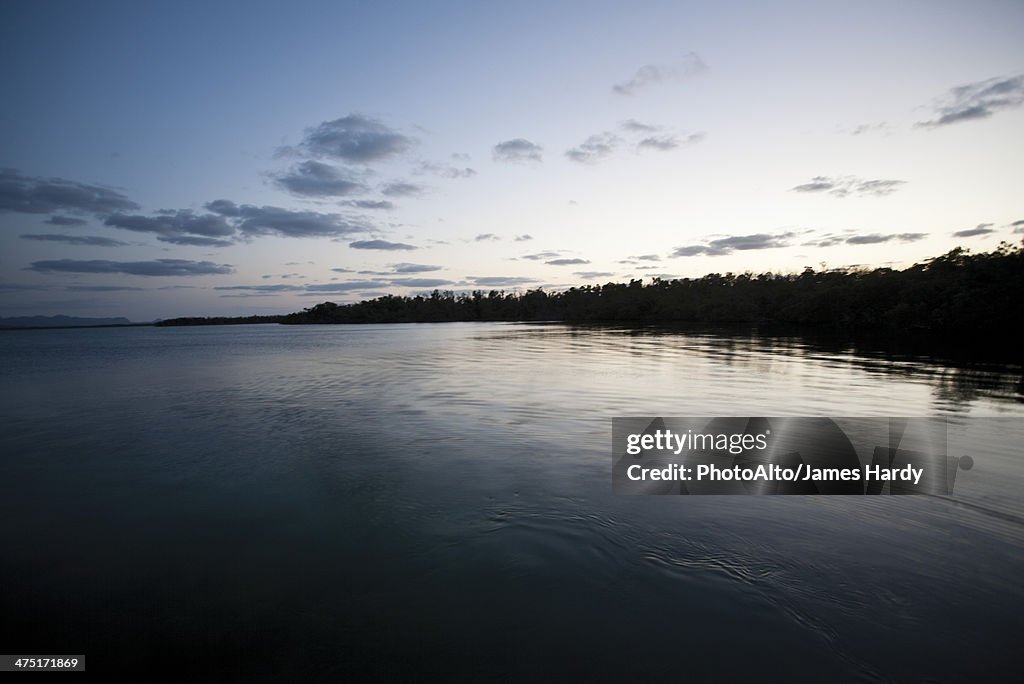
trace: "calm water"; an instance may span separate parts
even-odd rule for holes
[[[154,328],[0,332],[0,652],[85,653],[90,671],[157,669],[194,679],[299,681],[345,677],[527,681],[572,677],[596,680],[714,678],[937,680],[1015,679],[1014,657],[1024,628],[1024,411],[1020,369],[957,370],[927,362],[822,349],[796,340],[508,324],[387,325],[383,326]],[[611,494],[611,417],[618,415],[706,415],[949,416],[951,454],[971,453],[976,467],[959,473],[952,497],[616,497]]]

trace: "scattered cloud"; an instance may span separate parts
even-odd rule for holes
[[[994,224],[988,223],[977,224],[975,228],[958,231],[952,233],[953,236],[963,238],[986,235],[996,232],[991,226]]]
[[[129,291],[143,291],[145,288],[127,286],[85,285],[71,285],[65,287],[64,290],[86,292],[106,292]]]
[[[435,265],[411,263],[398,263],[393,265],[394,273],[416,273],[429,272],[443,270],[444,267],[439,265]]]
[[[298,147],[300,151],[317,158],[330,158],[358,163],[367,164],[399,155],[409,149],[416,141],[400,133],[376,120],[359,114],[352,114],[332,121],[325,121],[314,128],[308,129],[304,138]]]
[[[630,259],[635,259],[641,261],[661,261],[661,257],[656,254],[644,254],[646,255],[632,256],[631,255]]]
[[[344,196],[363,193],[367,190],[365,185],[353,177],[350,173],[331,165],[316,161],[308,160],[293,166],[288,172],[275,177],[275,183],[296,195],[312,197]]]
[[[311,284],[304,286],[304,289],[311,292],[342,292],[354,290],[362,290],[379,287],[381,283],[373,281],[348,281],[346,282],[341,282],[318,284]]]
[[[611,133],[606,132],[589,136],[584,142],[566,151],[565,156],[573,161],[581,163],[593,163],[610,156],[621,143],[622,139]]]
[[[177,259],[160,259],[148,261],[128,262],[101,260],[84,260],[63,259],[38,261],[32,263],[28,270],[40,272],[95,273],[118,273],[143,276],[194,276],[232,273],[234,268],[226,264],[217,264],[207,261],[193,261]]]
[[[273,206],[238,205],[231,201],[222,199],[213,201],[205,205],[207,209],[220,216],[227,228],[227,232],[214,235],[200,234],[206,236],[231,235],[236,231],[244,237],[267,236],[290,237],[336,237],[371,231],[374,227],[364,220],[333,213],[322,213],[307,211],[295,211]],[[195,229],[187,229],[187,232],[196,233]]]
[[[339,203],[343,206],[349,206],[361,209],[384,210],[391,210],[395,208],[395,206],[393,202],[386,200],[346,200]]]
[[[621,123],[620,126],[623,130],[636,133],[641,133],[645,134],[656,133],[662,130],[660,126],[644,123],[633,119],[629,119]]]
[[[416,197],[422,194],[424,188],[416,184],[405,182],[393,182],[384,185],[381,191],[385,196],[394,197]]]
[[[1013,233],[1018,234],[1024,233],[1024,219],[1018,220],[1011,223],[1010,226],[1014,228]]]
[[[517,242],[531,241],[534,238],[529,234],[523,234],[515,237],[514,240]]]
[[[887,122],[881,122],[873,124],[862,124],[855,127],[850,133],[852,136],[857,136],[869,133],[886,131],[885,130],[889,128]]]
[[[87,220],[79,218],[55,215],[47,219],[45,223],[58,226],[78,226],[88,224]]]
[[[391,285],[407,287],[437,287],[449,285],[453,285],[455,282],[444,279],[418,278],[399,278],[388,281]]]
[[[222,216],[215,214],[197,214],[189,210],[181,210],[171,213],[161,213],[154,216],[132,215],[116,213],[106,218],[105,225],[131,231],[152,233],[165,238],[171,238],[189,235],[210,238],[224,238],[235,234],[235,228]]]
[[[804,193],[826,193],[838,197],[846,197],[851,195],[862,196],[885,196],[891,194],[907,183],[900,180],[866,180],[851,176],[836,177],[816,176],[810,182],[793,187],[793,191]]]
[[[573,274],[584,279],[589,279],[611,277],[615,275],[613,272],[585,271],[580,271]]]
[[[22,234],[19,238],[30,240],[60,242],[71,245],[82,246],[117,247],[131,245],[129,243],[98,236],[79,236],[59,234]]]
[[[489,241],[497,241],[501,240],[500,236],[492,233],[483,233],[485,234],[480,234],[475,237],[474,241],[478,242]]]
[[[404,250],[413,250],[418,248],[415,246],[403,243],[396,243],[378,239],[373,240],[362,240],[349,243],[350,247],[355,249],[395,251]]]
[[[231,241],[214,238],[195,236],[159,236],[157,240],[163,242],[182,245],[205,247],[227,247],[236,244]]]
[[[678,148],[681,143],[677,137],[669,135],[663,135],[661,136],[653,136],[642,139],[637,144],[638,148],[643,149],[647,149],[661,151],[667,151]]]
[[[934,119],[918,122],[917,126],[932,128],[967,121],[988,118],[998,111],[1015,108],[1024,103],[1024,74],[1011,77],[996,77],[959,86],[953,88],[933,106]]]
[[[614,132],[608,131],[592,135],[579,145],[566,151],[566,158],[581,163],[594,163],[610,157],[619,149],[628,144],[635,152],[640,153],[648,151],[669,151],[698,142],[706,136],[702,131],[681,137],[662,127],[633,120],[628,120],[619,125],[626,136],[625,140]]]
[[[478,277],[470,276],[469,279],[475,286],[490,287],[513,286],[518,286],[536,282],[535,279],[527,277],[505,276],[496,276]]]
[[[698,132],[680,138],[674,135],[666,135],[652,136],[644,138],[637,143],[637,149],[640,151],[648,150],[661,151],[670,151],[685,146],[701,142],[707,135],[703,132]]]
[[[521,138],[517,138],[498,143],[493,149],[493,157],[495,161],[504,162],[516,162],[531,161],[538,162],[542,161],[542,147],[528,140]]]
[[[685,257],[701,255],[712,256],[728,255],[734,251],[742,251],[781,248],[789,246],[791,238],[797,234],[793,232],[786,232],[777,234],[755,234],[740,236],[734,236],[712,240],[703,245],[692,245],[676,248],[670,256],[677,257]]]
[[[631,79],[612,86],[613,92],[622,95],[632,95],[651,86],[669,82],[678,81],[701,73],[707,70],[707,66],[695,52],[689,52],[683,59],[676,63],[667,65],[649,64],[640,67]]]
[[[37,177],[21,175],[16,169],[0,169],[0,212],[11,212],[33,214],[53,213],[62,211],[104,215],[119,211],[136,210],[140,207],[117,190],[99,185],[82,183],[54,177]],[[65,217],[53,216],[48,222],[57,225],[73,225],[58,222]]]
[[[414,173],[419,174],[429,174],[448,179],[463,179],[473,177],[478,173],[470,167],[457,167],[429,162],[420,162]]]
[[[212,288],[217,291],[245,291],[271,293],[295,291],[302,291],[306,289],[301,286],[286,284],[272,284],[268,285],[243,285],[219,286]]]
[[[926,233],[879,234],[875,233],[874,234],[858,235],[846,238],[843,242],[853,245],[874,244],[893,242],[914,242],[927,237]]]
[[[536,261],[541,260],[551,259],[559,257],[561,253],[556,251],[544,251],[533,254],[523,255],[521,259]]]
[[[579,265],[590,264],[589,260],[578,258],[561,258],[544,262],[548,265],[562,266],[569,265]]]

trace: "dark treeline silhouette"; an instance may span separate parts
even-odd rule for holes
[[[217,325],[250,324],[284,323],[285,315],[266,315],[264,316],[254,315],[246,317],[183,317],[158,321],[153,325],[161,326]]]
[[[328,302],[282,317],[282,323],[297,324],[474,321],[551,321],[609,323],[775,324],[822,327],[840,331],[856,330],[883,333],[936,333],[1007,338],[1007,331],[1019,321],[1024,281],[1024,254],[1021,247],[1003,243],[993,252],[973,254],[961,248],[902,270],[852,268],[815,271],[809,267],[799,274],[710,274],[698,279],[654,280],[645,286],[641,281],[577,287],[551,294],[539,289],[514,294],[495,290],[460,294],[436,290],[428,296],[385,296],[344,306]]]

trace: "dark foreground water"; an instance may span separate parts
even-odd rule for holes
[[[564,679],[983,680],[1020,678],[1018,649],[1024,630],[1024,419],[1019,369],[957,370],[922,361],[862,356],[814,347],[795,340],[506,324],[386,325],[382,326],[153,328],[0,332],[0,653],[86,653],[89,672],[175,673],[184,681],[340,681],[350,676],[403,680],[531,681]],[[976,466],[959,474],[952,497],[618,497],[611,495],[611,417],[618,415],[703,415],[950,416],[950,454],[971,453]]]

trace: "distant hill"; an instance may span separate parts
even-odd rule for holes
[[[58,315],[56,316],[33,316],[0,318],[0,328],[41,328],[64,327],[101,326],[114,325],[132,325],[131,321],[123,317],[111,318],[86,318]]]

